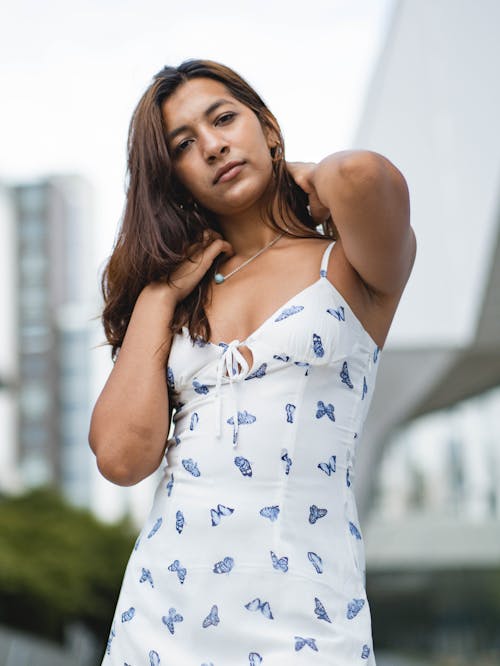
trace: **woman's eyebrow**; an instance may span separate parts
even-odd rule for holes
[[[206,117],[210,116],[210,114],[223,104],[232,103],[230,99],[220,98],[214,102],[205,110],[203,115]],[[179,134],[190,128],[187,124],[176,128],[167,134],[167,141],[171,141],[173,139]]]

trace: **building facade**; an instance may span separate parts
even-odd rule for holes
[[[7,242],[4,251],[10,256],[9,285],[5,290],[5,301],[10,304],[10,315],[5,318],[2,333],[7,351],[0,372],[11,379],[3,393],[9,396],[9,405],[6,410],[8,424],[14,421],[15,427],[3,426],[5,439],[19,488],[27,488],[48,483],[57,484],[72,502],[83,505],[90,504],[91,486],[90,458],[86,441],[89,420],[91,323],[90,316],[91,285],[86,268],[92,241],[91,212],[92,192],[86,181],[76,176],[59,176],[3,188],[2,223],[5,227]]]

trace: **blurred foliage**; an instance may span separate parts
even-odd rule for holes
[[[0,623],[62,642],[65,626],[74,621],[82,622],[91,630],[99,641],[103,641],[108,634],[125,567],[134,543],[133,528],[127,520],[114,525],[102,524],[88,511],[68,505],[56,491],[50,488],[35,489],[24,496],[0,498]]]

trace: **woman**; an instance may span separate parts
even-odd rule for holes
[[[232,70],[211,61],[194,60],[160,70],[136,107],[129,134],[129,182],[123,224],[102,280],[105,303],[103,323],[116,362],[93,411],[89,439],[102,475],[120,485],[133,485],[155,471],[165,461],[149,518],[139,536],[127,568],[103,663],[190,666],[282,665],[292,663],[343,666],[374,664],[369,607],[365,590],[364,550],[354,497],[354,457],[374,387],[379,355],[414,261],[416,242],[409,220],[408,190],[403,176],[386,158],[369,151],[349,151],[332,154],[318,163],[285,163],[283,141],[277,121],[254,90]],[[174,431],[168,440],[172,412]]]

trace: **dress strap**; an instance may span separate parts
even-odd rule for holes
[[[327,270],[330,253],[336,241],[334,239],[327,247],[324,252],[321,263],[320,272],[320,277],[325,278],[327,277]]]

